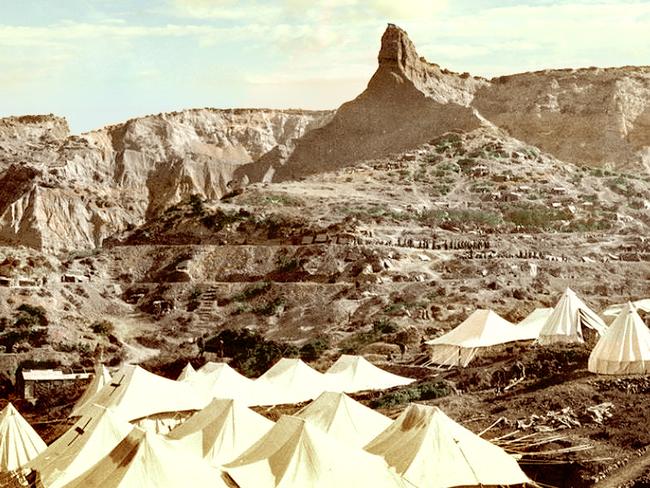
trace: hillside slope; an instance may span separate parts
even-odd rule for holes
[[[0,199],[0,242],[48,250],[79,249],[100,246],[104,238],[142,222],[193,193],[206,198],[219,198],[229,190],[228,185],[235,167],[255,160],[274,148],[290,145],[292,140],[331,118],[331,112],[256,110],[219,110],[201,109],[145,117],[78,136],[70,135],[65,120],[52,116],[27,117],[0,119],[0,179],[3,183]]]

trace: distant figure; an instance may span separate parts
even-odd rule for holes
[[[495,394],[501,394],[504,390],[506,382],[506,374],[503,368],[500,368],[492,373],[491,382],[495,389]]]
[[[526,369],[524,364],[520,361],[516,361],[513,366],[512,370],[513,374],[513,380],[521,379],[525,378],[526,374]]]

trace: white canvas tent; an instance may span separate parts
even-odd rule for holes
[[[430,348],[431,363],[442,365],[466,367],[480,349],[518,340],[516,326],[501,317],[493,311],[479,309],[474,312],[464,321],[451,331],[441,337],[425,342]]]
[[[623,309],[598,342],[589,356],[588,367],[589,371],[600,374],[650,374],[650,331],[641,319],[632,303],[628,303]]]
[[[103,387],[98,393],[93,396],[86,406],[80,409],[76,415],[86,415],[91,404],[97,404],[101,406],[113,408],[116,413],[131,422],[142,420],[149,426],[155,426],[159,423],[165,423],[167,429],[179,420],[183,420],[188,416],[187,412],[199,410],[208,403],[208,398],[199,393],[189,384],[168,379],[154,374],[134,365],[127,365],[114,375],[111,382]],[[148,417],[153,419],[146,423]]]
[[[568,287],[544,325],[537,340],[540,345],[546,345],[556,343],[584,343],[583,326],[591,329],[602,336],[607,327],[600,317],[593,311]]]
[[[46,445],[29,423],[24,419],[10,402],[0,413],[0,472],[15,470],[27,463],[45,449]]]
[[[413,379],[399,376],[379,368],[369,362],[361,356],[343,355],[325,372],[325,378],[331,390],[352,393],[365,390],[379,390],[408,384],[414,381]]]
[[[219,363],[209,362],[198,370],[196,375],[186,381],[191,384],[197,389],[212,398],[232,398],[237,400],[247,406],[258,405],[270,397],[271,392],[267,391],[264,385],[244,376],[225,363]]]
[[[37,478],[42,486],[46,488],[57,488],[62,487],[83,473],[90,467],[102,459],[129,434],[133,426],[110,410],[94,405],[87,409],[87,414],[78,419],[76,423],[26,466],[37,473]]]
[[[602,313],[603,316],[612,317],[617,317],[626,306],[628,304],[617,304],[609,307]],[[648,299],[643,299],[632,302],[637,311],[641,311],[646,313],[650,313],[650,298]]]
[[[282,358],[260,377],[255,380],[256,387],[259,387],[260,397],[256,400],[258,405],[292,404],[314,399],[324,391],[328,390],[326,378],[323,374],[312,368],[299,359]]]
[[[214,399],[210,404],[170,432],[167,437],[173,440],[181,440],[189,450],[202,457],[213,466],[220,466],[225,463],[233,460],[267,433],[274,426],[273,422],[236,401],[231,399]]]
[[[223,362],[218,362],[208,361],[196,371],[200,374],[205,374],[205,375],[222,370],[223,366],[228,366],[228,364]]]
[[[411,404],[389,427],[366,446],[366,451],[382,456],[407,481],[420,488],[435,488],[465,486],[498,486],[530,483],[529,479],[520,468],[515,459],[500,448],[481,438],[452,420],[436,407]]]
[[[65,488],[87,488],[91,487],[114,488],[168,488],[189,487],[226,488],[217,469],[208,465],[204,460],[189,453],[177,442],[164,439],[156,434],[134,427],[127,437],[123,440],[106,456],[80,476],[68,484]]]
[[[93,396],[107,384],[111,383],[111,376],[107,368],[100,363],[96,363],[94,370],[94,374],[90,383],[82,395],[75,404],[70,415],[72,417],[77,416],[79,411],[86,405]]]
[[[303,488],[361,487],[388,488],[403,487],[404,483],[394,471],[390,470],[381,458],[339,442],[308,421],[296,417],[282,416],[271,430],[266,435],[234,461],[224,466],[225,475],[233,485],[242,488]]]
[[[361,448],[391,424],[391,419],[352,399],[343,393],[325,392],[294,415],[302,418],[316,425],[324,431],[347,445]]]
[[[181,372],[177,379],[177,381],[186,381],[190,379],[195,376],[197,372],[196,371],[190,362],[188,362]]]
[[[544,325],[552,313],[554,308],[536,308],[531,313],[515,326],[516,336],[518,340],[526,341],[529,340],[536,340],[539,336]]]

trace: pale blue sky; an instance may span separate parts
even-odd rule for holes
[[[56,113],[67,117],[74,132],[89,130],[135,116],[194,107],[257,107],[334,108],[360,93],[375,69],[380,37],[388,21],[406,28],[422,56],[452,70],[490,76],[552,67],[650,65],[650,1],[551,0],[503,1],[467,0],[18,0],[0,2],[0,116],[33,113]]]

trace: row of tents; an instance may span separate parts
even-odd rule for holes
[[[246,406],[268,406],[299,403],[312,400],[326,391],[351,393],[368,390],[380,390],[412,383],[413,379],[394,374],[377,367],[360,356],[343,355],[324,373],[317,371],[299,359],[282,358],[260,377],[253,379],[244,376],[225,363],[208,362],[196,372],[188,363],[176,381],[153,374],[137,366],[131,365],[124,366],[109,379],[108,373],[103,366],[97,370],[89,387],[73,408],[71,416],[83,415],[95,404],[111,407],[129,421],[141,419],[142,423],[153,424],[154,431],[166,431],[181,420],[183,415],[178,413],[202,409],[212,398],[232,398]]]
[[[298,359],[283,358],[257,379],[250,379],[240,374],[225,363],[208,363],[195,372],[189,363],[181,374],[180,379],[193,385],[198,389],[209,394],[217,394],[221,391],[237,391],[236,398],[248,406],[257,405],[272,405],[298,403],[314,399],[324,391],[333,391],[351,393],[368,390],[380,390],[410,384],[413,379],[394,374],[377,367],[361,356],[349,355],[342,355],[325,373],[321,373]]]
[[[46,448],[31,427],[14,409],[15,434],[2,442],[13,442],[15,451],[29,437],[42,443],[11,466],[3,466],[5,477],[46,488],[79,487],[165,488],[170,487],[295,488],[347,486],[401,488],[412,487],[431,488],[461,486],[496,486],[533,484],[511,455],[452,420],[438,408],[416,404],[409,405],[397,419],[393,420],[355,401],[342,392],[326,392],[291,416],[285,415],[273,422],[233,399],[215,399],[163,436],[130,423],[112,407],[93,405],[60,437]],[[14,407],[8,407],[1,414],[3,429],[5,411]]]
[[[458,326],[442,336],[426,342],[430,350],[430,363],[445,366],[457,366],[466,367],[479,352],[494,346],[520,341],[531,341],[542,346],[560,343],[584,343],[587,330],[599,338],[590,356],[588,366],[590,371],[601,374],[650,374],[650,331],[636,310],[650,311],[650,300],[613,306],[605,311],[603,315],[616,317],[608,327],[603,319],[586,305],[571,289],[567,289],[555,307],[537,309],[516,326],[490,310],[477,310]]]

